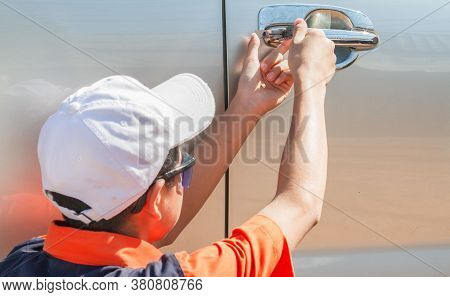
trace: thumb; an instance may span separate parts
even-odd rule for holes
[[[259,62],[258,49],[259,51],[260,41],[258,37],[255,33],[252,33],[251,36],[250,40],[248,44],[247,53],[244,65],[246,66],[251,63],[258,62]]]
[[[306,22],[302,19],[299,18],[294,21],[293,32],[293,44],[298,44],[302,42],[307,32],[307,26]]]

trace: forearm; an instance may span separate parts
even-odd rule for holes
[[[320,85],[306,91],[296,90],[297,95],[294,102],[291,126],[280,166],[277,194],[284,193],[290,193],[301,200],[302,194],[306,191],[317,197],[323,197],[325,189],[327,168],[327,145],[326,130],[324,108],[324,101],[326,90],[325,85]]]
[[[274,201],[260,212],[276,221],[284,232],[289,244],[292,250],[316,223],[320,217],[325,188],[327,171],[327,143],[324,111],[325,85],[319,85],[311,88],[296,84],[296,93],[290,130],[280,166],[277,191]]]
[[[234,97],[229,107],[225,113],[217,116],[211,126],[202,136],[199,141],[195,146],[195,153],[197,160],[196,166],[194,170],[194,175],[191,188],[185,192],[185,199],[186,203],[190,203],[193,208],[187,207],[186,213],[192,213],[195,215],[200,207],[202,206],[221,179],[248,136],[257,124],[258,120],[257,116],[248,112],[241,102],[244,101]],[[198,209],[194,213],[193,209]]]
[[[259,119],[257,115],[251,113],[248,108],[244,104],[245,100],[235,97],[226,112],[216,116],[212,124],[199,138],[195,144],[194,153],[197,160],[191,185],[189,189],[185,190],[183,201],[183,206],[179,221],[174,228],[163,241],[158,244],[160,246],[167,245],[174,241],[177,237],[203,206],[222,178],[234,158],[249,135],[256,125]]]

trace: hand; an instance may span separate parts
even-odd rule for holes
[[[296,85],[300,86],[301,91],[305,91],[308,89],[318,85],[326,85],[332,78],[335,72],[335,67],[336,57],[334,53],[334,43],[330,40],[326,38],[322,30],[312,29],[308,31],[306,22],[301,19],[297,19],[294,23],[292,44],[290,46],[288,60],[290,69]]]
[[[263,59],[262,63],[259,62],[258,52],[260,41],[257,35],[253,33],[248,44],[247,54],[245,59],[243,69],[239,81],[236,95],[236,99],[241,101],[250,113],[256,114],[261,117],[266,113],[281,104],[287,96],[292,88],[293,84],[293,80],[286,60],[283,60],[283,55],[289,48],[290,40],[286,41],[277,48],[273,50]]]

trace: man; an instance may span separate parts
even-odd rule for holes
[[[236,95],[224,115],[216,117],[195,148],[198,163],[193,175],[194,158],[180,149],[180,145],[197,135],[209,126],[214,112],[214,101],[208,86],[198,78],[188,74],[178,75],[150,90],[131,77],[116,76],[103,79],[89,87],[81,89],[64,101],[56,113],[50,117],[41,130],[38,149],[44,189],[47,196],[62,212],[64,220],[52,222],[47,235],[33,239],[15,247],[0,264],[0,275],[5,276],[294,276],[290,253],[320,218],[326,179],[327,157],[324,105],[326,86],[335,70],[334,44],[320,31],[307,29],[306,22],[298,18],[294,24],[294,37],[269,54],[260,64],[258,56],[259,40],[255,33],[251,37]],[[245,223],[233,231],[230,237],[189,253],[164,254],[157,248],[172,242],[202,207],[254,126],[263,115],[280,104],[291,90],[293,84],[295,93],[292,121],[280,168],[277,192],[272,202]],[[215,163],[203,161],[212,149]],[[308,153],[308,162],[302,158],[302,148]],[[289,50],[288,67],[282,56]],[[308,118],[308,125],[301,125]]]

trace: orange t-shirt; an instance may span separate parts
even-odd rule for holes
[[[50,226],[48,234],[42,237],[43,243],[42,251],[55,258],[72,263],[75,268],[79,265],[89,265],[93,267],[116,267],[123,274],[150,276],[147,268],[159,261],[160,265],[172,265],[177,267],[167,267],[180,272],[180,276],[204,277],[209,276],[294,276],[292,261],[287,241],[278,225],[268,217],[261,215],[256,215],[240,226],[232,231],[232,235],[228,238],[215,242],[192,253],[185,252],[179,252],[174,255],[164,254],[151,244],[140,239],[109,232],[100,232],[76,229],[54,223]],[[172,256],[174,261],[165,261]]]

